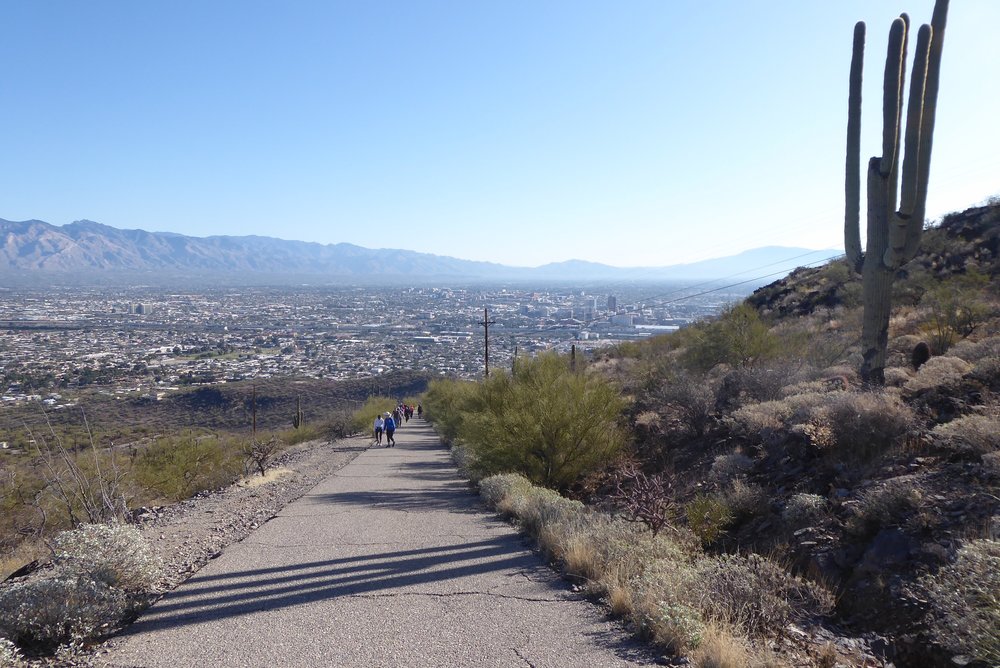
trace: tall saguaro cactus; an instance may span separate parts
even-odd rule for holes
[[[890,31],[883,86],[883,155],[869,159],[867,176],[867,245],[862,252],[860,234],[860,144],[861,92],[865,31],[864,21],[856,23],[850,74],[846,174],[845,248],[848,261],[862,276],[864,304],[861,377],[867,383],[883,386],[887,347],[892,284],[897,270],[915,256],[923,228],[942,49],[949,0],[936,0],[931,24],[919,28],[908,97],[904,136],[902,130],[902,113],[906,56],[910,27],[909,17],[905,14],[894,20]],[[901,136],[904,144],[900,179],[900,146]]]

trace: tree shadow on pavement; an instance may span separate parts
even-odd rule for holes
[[[441,583],[495,571],[534,569],[540,567],[537,557],[523,550],[516,536],[504,536],[476,542],[339,558],[209,576],[196,576],[164,598],[125,632],[130,635],[307,604],[322,600],[343,597],[372,598],[410,593],[428,593],[421,585],[437,585],[430,590],[437,595],[462,594],[490,595],[489,591],[469,591],[468,587],[451,589]],[[545,600],[558,601],[573,600],[579,597],[555,588],[545,592]]]

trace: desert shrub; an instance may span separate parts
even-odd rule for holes
[[[478,385],[474,382],[451,379],[435,379],[430,382],[427,390],[420,400],[424,409],[424,417],[434,425],[436,431],[446,444],[452,444],[458,436],[462,422],[467,416],[465,406],[467,402],[476,391]]]
[[[689,594],[697,599],[697,606],[707,618],[724,622],[738,628],[750,637],[769,637],[779,635],[790,622],[816,615],[828,614],[832,609],[834,601],[831,593],[816,584],[793,575],[773,562],[757,554],[741,555],[728,554],[715,558],[704,558],[695,565],[695,589]]]
[[[922,581],[931,593],[930,599],[934,610],[935,623],[931,625],[931,633],[941,643],[955,652],[971,656],[987,665],[1000,665],[1000,542],[988,539],[972,540],[958,551],[955,561],[934,574],[926,576]]]
[[[742,453],[738,452],[734,452],[729,454],[716,456],[713,462],[709,475],[711,479],[719,483],[726,483],[736,477],[747,473],[753,466],[753,459]]]
[[[801,493],[793,495],[789,498],[781,514],[782,520],[789,528],[796,529],[813,524],[822,519],[827,513],[827,501],[824,497],[814,494]]]
[[[181,500],[189,498],[200,491],[222,487],[238,479],[244,470],[240,442],[234,438],[185,432],[178,435],[159,439],[138,454],[133,465],[132,474],[139,486],[160,498],[171,500]]]
[[[54,540],[56,567],[63,575],[97,581],[127,592],[141,592],[151,590],[162,576],[162,565],[136,527],[127,525],[82,525],[76,529],[60,533]]]
[[[36,647],[47,649],[74,639],[95,637],[109,631],[119,624],[129,608],[125,593],[102,582],[73,576],[59,576],[16,583],[0,590],[0,634],[11,639],[21,647]]]
[[[971,378],[980,382],[994,390],[1000,389],[1000,357],[994,358],[986,358],[976,362],[970,375]]]
[[[686,505],[685,512],[689,528],[704,544],[709,545],[719,539],[727,527],[731,525],[735,518],[731,509],[722,498],[708,495],[699,495]]]
[[[585,506],[579,501],[566,498],[554,490],[546,488],[533,486],[524,493],[523,503],[518,503],[512,507],[518,518],[521,528],[530,535],[538,536],[542,529],[547,527],[550,532],[558,528],[565,530],[569,530],[578,523],[585,510]]]
[[[632,619],[636,626],[647,631],[654,641],[665,646],[676,654],[684,654],[699,646],[705,631],[705,620],[700,610],[688,596],[696,585],[694,570],[688,566],[680,566],[667,560],[654,563],[633,582],[633,604]]]
[[[387,412],[391,412],[397,407],[397,401],[391,397],[379,396],[369,396],[363,405],[352,413],[350,420],[350,425],[353,433],[366,434],[373,434],[373,424],[377,416]]]
[[[943,356],[930,358],[904,386],[906,391],[915,392],[935,387],[947,385],[960,379],[972,370],[972,365],[958,357]]]
[[[982,455],[982,464],[984,473],[988,476],[996,479],[1000,479],[1000,451],[995,451]]]
[[[853,534],[874,534],[883,527],[900,524],[919,507],[921,496],[918,490],[914,488],[911,480],[891,479],[881,486],[862,491],[859,496],[854,515],[850,518],[847,527]]]
[[[23,664],[23,656],[17,646],[11,641],[4,637],[0,637],[0,666],[6,666],[12,668],[17,668]]]
[[[624,433],[618,423],[623,406],[622,398],[615,388],[598,376],[571,370],[568,358],[553,354],[545,354],[533,359],[518,362],[513,374],[496,373],[477,385],[464,408],[467,415],[460,423],[459,437],[473,452],[478,473],[485,476],[504,472],[520,472],[538,485],[565,490],[581,476],[609,463],[624,444]]]
[[[519,474],[499,474],[482,479],[479,484],[479,492],[484,502],[496,509],[503,499],[515,493],[524,494],[531,486],[530,480]]]
[[[725,364],[735,367],[750,367],[774,358],[779,353],[780,341],[769,329],[756,310],[748,304],[742,303],[726,307],[716,320],[697,324],[683,329],[690,339],[682,358],[685,365],[692,370],[706,371],[719,364]]]
[[[764,489],[758,484],[746,482],[740,479],[734,479],[723,494],[724,503],[729,507],[735,521],[741,521],[764,514],[769,510],[769,498]]]
[[[655,392],[655,396],[689,433],[698,437],[703,436],[714,417],[716,396],[713,384],[709,379],[684,372],[673,373]]]
[[[473,455],[467,446],[459,443],[452,443],[450,450],[451,457],[460,475],[473,483],[477,483],[481,480],[480,476],[476,473],[477,467],[475,467],[474,459]]]
[[[725,374],[721,379],[716,395],[715,410],[732,410],[739,406],[752,402],[759,402],[775,400],[781,398],[784,388],[792,382],[792,366],[787,365],[770,367],[757,366],[751,367],[737,367]]]
[[[773,400],[745,406],[730,414],[737,433],[752,441],[766,441],[776,433],[786,431],[794,425],[810,422],[826,407],[846,392],[818,393],[810,393],[791,395],[779,400]]]
[[[914,412],[895,395],[887,392],[847,392],[834,394],[822,412],[834,436],[836,455],[860,459],[866,459],[882,453],[905,440],[916,424]]]
[[[884,373],[886,386],[891,387],[903,387],[911,380],[912,374],[908,368],[894,366],[885,368]]]
[[[993,336],[974,343],[967,339],[959,342],[949,351],[950,355],[956,357],[960,358],[970,363],[974,364],[983,360],[1000,358],[1000,337]]]
[[[254,437],[243,443],[242,452],[249,472],[251,465],[254,466],[262,477],[266,475],[266,469],[283,448],[285,445],[277,436],[272,436],[265,440]]]
[[[944,354],[960,338],[968,336],[989,317],[993,310],[990,304],[983,299],[983,290],[989,283],[989,276],[970,266],[964,274],[950,277],[948,281],[934,285],[927,292],[921,302],[929,307],[927,326],[931,347],[937,354]]]
[[[622,510],[624,518],[629,521],[642,523],[655,535],[672,522],[676,513],[671,493],[671,485],[669,477],[663,473],[648,475],[635,465],[628,465],[619,470],[614,479],[615,487],[611,495],[612,501]]]
[[[1000,450],[1000,418],[994,415],[965,415],[933,428],[930,434],[938,446],[951,451],[979,456],[991,452]]]

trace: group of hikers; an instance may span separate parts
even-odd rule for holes
[[[384,435],[387,447],[395,447],[394,433],[401,424],[409,421],[415,414],[420,418],[423,414],[422,405],[418,403],[416,408],[400,402],[392,412],[386,412],[377,416],[374,421],[373,427],[374,431],[374,440],[376,445],[381,445]]]

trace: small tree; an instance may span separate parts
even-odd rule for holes
[[[247,459],[247,463],[255,465],[261,476],[265,476],[267,466],[280,449],[281,442],[274,435],[266,441],[261,441],[254,437],[247,444],[244,449],[244,453]]]
[[[624,433],[618,423],[624,405],[619,394],[608,382],[596,375],[573,372],[567,359],[554,353],[548,353],[533,359],[519,360],[512,374],[497,372],[475,387],[475,392],[467,401],[458,436],[475,454],[477,472],[484,476],[508,472],[520,472],[537,484],[564,491],[581,476],[608,463],[624,444]]]

